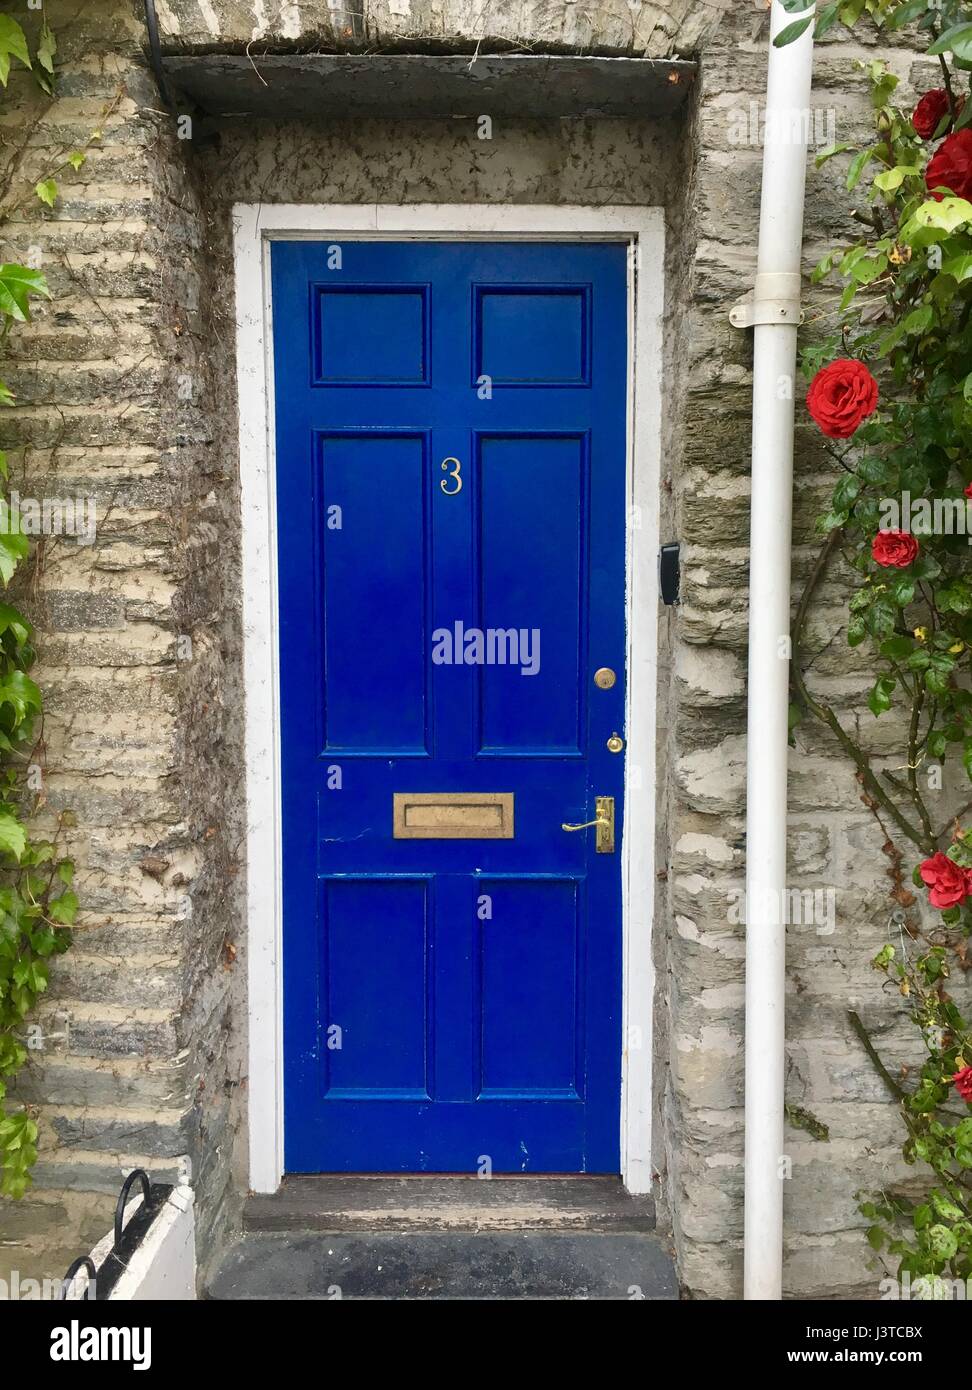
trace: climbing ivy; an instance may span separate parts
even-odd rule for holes
[[[48,985],[48,960],[68,948],[78,903],[72,887],[74,864],[59,853],[57,839],[70,817],[61,815],[54,840],[29,837],[28,824],[42,796],[28,785],[26,769],[34,765],[35,752],[42,736],[42,701],[40,689],[28,674],[35,660],[31,625],[18,609],[0,601],[0,829],[0,1195],[21,1197],[30,1182],[30,1170],[37,1156],[38,1127],[28,1107],[5,1104],[7,1085],[26,1060],[25,1022]],[[13,60],[32,71],[42,91],[53,95],[56,41],[44,22],[32,45],[17,20],[0,14],[0,86],[6,89]],[[0,345],[6,346],[15,327],[30,320],[31,301],[51,296],[43,273],[20,264],[0,263]],[[30,556],[30,542],[7,492],[8,459],[0,449],[0,583],[5,589]],[[43,175],[28,193],[53,208],[58,192],[56,177],[61,168],[79,168],[86,156],[76,150]],[[14,392],[0,380],[0,408],[16,404]]]

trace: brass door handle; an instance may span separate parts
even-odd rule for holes
[[[562,823],[562,829],[566,832],[576,832],[593,826],[597,826],[596,837],[596,853],[613,853],[615,845],[614,826],[614,798],[609,796],[598,796],[595,800],[596,818],[583,823]]]

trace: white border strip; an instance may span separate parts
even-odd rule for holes
[[[283,1176],[282,937],[281,815],[272,338],[268,243],[273,238],[341,239],[384,236],[444,239],[489,238],[628,241],[630,247],[628,439],[627,610],[629,658],[625,821],[621,849],[623,896],[623,1050],[620,1124],[622,1173],[628,1190],[644,1194],[652,1190],[652,1008],[655,983],[651,939],[654,895],[655,747],[658,614],[656,573],[660,463],[664,221],[661,209],[535,205],[239,205],[234,208],[234,236],[241,483],[247,824],[249,1096],[250,1187],[257,1192],[275,1192]]]

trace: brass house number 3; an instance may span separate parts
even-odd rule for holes
[[[456,458],[450,457],[442,460],[441,469],[448,472],[448,477],[440,480],[440,488],[446,496],[454,496],[462,490],[463,482],[461,474],[461,462]],[[455,483],[454,487],[448,486],[451,481]],[[455,465],[450,471],[448,465]]]

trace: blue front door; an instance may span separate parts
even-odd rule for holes
[[[625,705],[626,247],[616,244],[276,241],[272,246],[283,815],[285,1158],[287,1171],[618,1172],[620,1161],[622,767]],[[562,829],[594,818],[597,797],[614,798],[614,850],[604,827]]]

